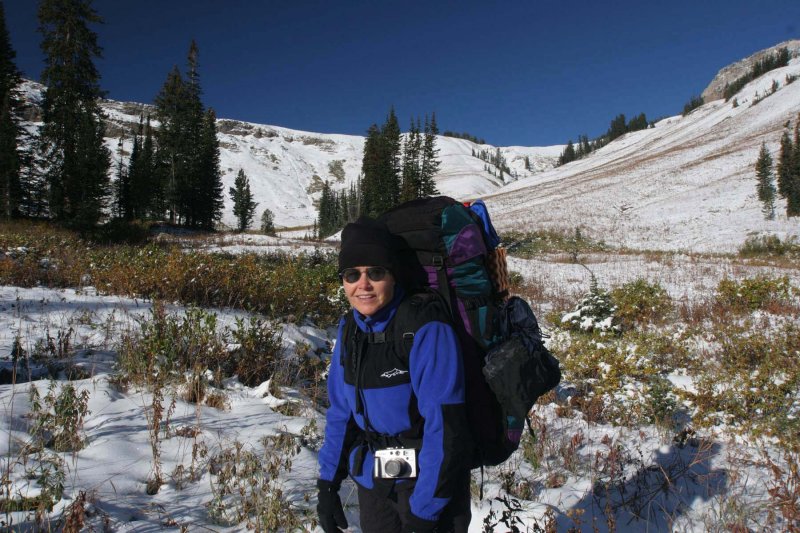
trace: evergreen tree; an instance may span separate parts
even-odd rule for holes
[[[375,123],[369,128],[365,145],[362,163],[362,185],[361,212],[372,217],[376,217],[397,204],[400,197],[400,177],[396,163],[398,155],[395,151],[395,147],[400,145],[395,140],[395,136],[399,136],[399,131],[396,127],[396,119],[392,110],[386,122],[380,130]],[[319,227],[322,228],[322,220]]]
[[[612,120],[607,134],[610,142],[617,138],[627,133],[627,128],[625,116],[624,114],[620,114]]]
[[[786,185],[787,211],[787,216],[793,217],[800,216],[800,113],[796,121],[794,129],[793,145],[791,165],[791,170],[788,176],[788,181]]]
[[[229,188],[229,193],[233,203],[233,211],[234,215],[237,219],[237,230],[242,233],[250,226],[258,203],[253,200],[253,196],[251,191],[248,177],[242,169],[240,169],[235,179],[234,186]],[[263,223],[263,214],[262,216],[262,225]]]
[[[766,219],[770,220],[774,219],[775,213],[775,202],[776,190],[774,181],[772,156],[763,142],[755,167],[757,180],[757,192],[759,200],[763,203],[762,211]]]
[[[19,118],[18,114],[20,102],[17,90],[20,80],[20,74],[14,62],[16,55],[11,44],[6,25],[3,4],[0,2],[0,217],[6,218],[19,215],[22,198],[21,171],[21,155],[18,148],[19,142],[23,132],[19,125]]]
[[[213,109],[209,109],[205,112],[201,125],[200,136],[197,147],[197,164],[193,167],[195,168],[193,188],[196,192],[196,201],[191,210],[193,225],[208,230],[212,230],[215,224],[221,217],[224,205],[223,196],[223,188],[220,167],[219,145],[216,128],[216,116]]]
[[[144,129],[144,139],[141,146],[141,154],[139,159],[138,180],[136,195],[137,207],[142,218],[151,217],[155,214],[162,216],[166,209],[165,196],[163,186],[163,180],[160,179],[157,166],[156,152],[150,116],[148,113]]]
[[[420,165],[420,160],[422,145],[419,118],[416,122],[412,119],[409,131],[405,139],[403,154],[402,183],[401,188],[401,196],[400,200],[403,202],[417,198],[419,195],[421,172]]]
[[[426,114],[424,137],[422,148],[422,160],[421,164],[418,191],[418,197],[423,197],[436,196],[438,192],[434,179],[435,174],[439,171],[440,163],[438,156],[439,151],[436,145],[436,137],[439,132],[434,111],[429,122]]]
[[[131,218],[143,218],[140,214],[141,211],[139,207],[140,201],[136,198],[138,191],[135,190],[135,175],[140,164],[141,154],[141,141],[143,133],[143,117],[141,114],[136,134],[134,135],[131,153],[128,163],[127,173],[129,184],[130,206]]]
[[[380,212],[385,211],[398,204],[400,196],[401,158],[401,133],[398,121],[392,106],[381,131],[382,147],[383,154],[381,166],[382,170],[380,179],[384,192],[381,203]]]
[[[361,197],[360,208],[360,213],[370,216],[376,216],[381,213],[380,187],[381,157],[380,144],[381,146],[381,137],[379,128],[376,124],[372,124],[368,129],[364,147],[362,162],[362,170],[360,184],[362,193]],[[320,218],[320,227],[323,221]]]
[[[788,130],[785,130],[780,141],[780,149],[777,167],[777,190],[779,195],[784,198],[788,198],[789,185],[791,178],[793,168],[792,166],[794,150],[793,144],[790,136]]]
[[[186,223],[190,226],[212,229],[214,220],[210,218],[212,207],[214,172],[219,174],[218,161],[216,169],[212,168],[214,155],[211,150],[216,150],[218,160],[218,144],[216,140],[215,117],[214,122],[213,141],[209,135],[207,118],[201,98],[202,92],[199,79],[199,52],[196,42],[192,39],[187,56],[187,70],[185,78],[185,115],[187,136],[193,143],[187,147],[187,173],[183,185],[190,193],[183,206]],[[219,201],[222,202],[221,185],[220,181]]]
[[[262,232],[267,235],[275,235],[274,219],[274,215],[273,213],[269,208],[265,208],[262,214],[260,227]]]
[[[115,215],[124,220],[129,220],[133,217],[132,208],[132,203],[130,182],[128,168],[125,166],[123,158],[123,138],[121,137],[118,142],[117,159],[117,180],[115,186],[115,194],[116,198],[115,207]]]
[[[648,126],[648,124],[645,113],[641,113],[630,121],[626,130],[630,132],[646,129]]]
[[[171,223],[178,222],[181,209],[181,192],[187,192],[185,184],[188,179],[188,151],[189,151],[185,89],[183,79],[178,68],[174,66],[167,76],[164,84],[155,99],[156,118],[161,125],[156,133],[157,149],[156,153],[158,178],[162,199],[160,207],[164,209],[157,216],[167,215]]]
[[[160,183],[156,180],[154,164],[153,142],[152,138],[149,114],[146,123],[142,122],[144,118],[141,114],[137,133],[134,137],[131,155],[129,160],[128,173],[130,192],[131,218],[146,219],[154,210],[160,214],[161,210],[155,209],[156,198],[160,197]]]
[[[359,215],[360,196],[358,184],[352,184],[348,193],[348,210],[346,222],[348,223],[353,222],[358,219]]]
[[[576,159],[576,152],[572,140],[570,139],[567,145],[562,153],[559,158],[559,165],[563,165],[573,161]]]
[[[327,237],[338,231],[337,222],[337,203],[335,194],[331,189],[328,181],[326,180],[323,185],[322,193],[319,206],[318,217],[318,237],[323,238]]]
[[[216,118],[212,110],[205,110],[201,98],[202,91],[200,86],[198,65],[199,51],[196,43],[192,40],[187,57],[187,72],[183,77],[177,67],[173,67],[155,100],[156,114],[161,126],[157,133],[156,169],[160,186],[152,189],[159,192],[152,203],[167,212],[170,221],[210,230],[220,218],[223,206],[223,191],[219,166],[219,147],[216,135]]]
[[[51,216],[57,220],[86,229],[99,221],[108,196],[110,155],[104,144],[105,129],[98,101],[102,94],[99,85],[99,74],[92,60],[101,57],[101,49],[97,43],[97,35],[88,26],[92,23],[100,23],[101,19],[91,6],[90,0],[41,0],[38,16],[43,37],[41,47],[45,57],[45,66],[40,79],[46,87],[42,102],[43,124],[39,132],[40,150],[43,160],[49,165],[45,170],[49,191],[49,207]]]
[[[393,106],[392,106],[382,129],[382,134],[385,140],[386,148],[387,152],[386,156],[388,164],[386,179],[387,185],[390,190],[392,205],[396,204],[399,200],[401,168],[401,150],[402,146],[401,141],[401,130]]]

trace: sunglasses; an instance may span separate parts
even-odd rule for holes
[[[340,272],[339,275],[342,280],[350,284],[355,283],[360,280],[362,275],[365,272],[354,268],[347,268]],[[365,271],[370,281],[376,282],[381,281],[386,277],[388,271],[385,267],[377,266],[375,267],[368,267]]]

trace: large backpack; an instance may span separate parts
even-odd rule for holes
[[[448,197],[442,196],[415,200],[397,206],[380,217],[396,240],[398,266],[395,271],[400,283],[414,291],[434,289],[445,303],[461,346],[464,364],[468,422],[478,446],[471,467],[492,466],[502,463],[518,448],[527,414],[539,396],[556,386],[561,378],[558,363],[544,347],[535,317],[526,302],[518,298],[507,299],[506,290],[489,274],[489,259],[498,241],[484,205],[480,201],[474,210]]]

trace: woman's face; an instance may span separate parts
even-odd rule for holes
[[[391,272],[382,267],[374,267],[360,266],[353,268],[345,269],[342,273],[342,279],[345,293],[351,306],[361,314],[367,316],[371,316],[390,302],[394,295],[395,280]],[[358,272],[358,279],[354,278]]]

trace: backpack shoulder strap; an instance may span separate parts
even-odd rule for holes
[[[452,325],[452,319],[449,307],[439,292],[432,289],[424,289],[407,296],[400,305],[396,314],[394,330],[396,332],[397,340],[402,345],[402,354],[410,355],[416,333],[424,325],[432,321],[444,322]]]

